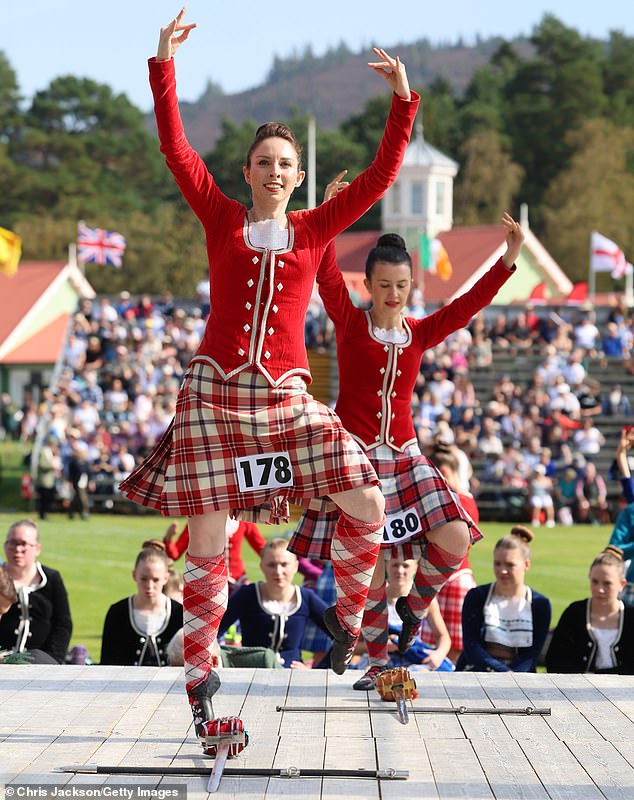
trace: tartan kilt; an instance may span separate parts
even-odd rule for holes
[[[464,598],[469,590],[476,586],[476,581],[470,568],[463,568],[452,574],[436,595],[442,616],[451,638],[451,648],[459,650],[463,650],[462,613]],[[434,647],[436,643],[434,635],[428,620],[424,618],[421,635],[423,643]]]
[[[481,532],[461,505],[456,495],[448,486],[440,473],[430,460],[415,449],[416,455],[398,455],[390,458],[376,457],[374,452],[368,455],[380,481],[382,493],[385,499],[387,516],[415,507],[420,518],[422,529],[411,538],[399,544],[382,543],[386,558],[419,560],[423,557],[427,532],[450,521],[461,519],[468,524],[472,544],[483,538]],[[340,512],[333,502],[326,498],[311,500],[302,516],[289,544],[289,549],[297,555],[311,558],[330,559],[330,545]]]
[[[148,457],[120,485],[121,491],[132,501],[157,509],[165,516],[195,516],[222,510],[247,521],[279,523],[289,518],[289,503],[305,507],[310,499],[349,490],[359,486],[379,483],[365,452],[347,432],[334,412],[307,393],[305,381],[299,376],[291,376],[280,386],[272,387],[262,374],[254,370],[243,371],[224,382],[213,367],[205,362],[194,361],[189,366],[178,394],[175,417]],[[279,452],[288,453],[292,471],[292,483],[286,486],[249,490],[240,487],[236,459]]]

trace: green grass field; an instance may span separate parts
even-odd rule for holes
[[[68,590],[74,624],[72,644],[85,644],[95,662],[99,659],[101,630],[105,614],[110,604],[133,593],[135,589],[131,576],[133,561],[143,541],[152,537],[162,537],[168,522],[159,516],[137,515],[96,515],[85,521],[68,519],[59,513],[40,523],[43,563],[60,570]],[[591,560],[607,544],[612,526],[576,526],[569,528],[537,529],[528,583],[551,599],[554,623],[568,603],[588,595],[587,576]],[[500,523],[482,523],[485,539],[473,548],[470,561],[479,584],[492,580],[491,558],[494,542],[510,528]],[[18,519],[33,515],[24,507],[7,511],[7,505],[3,503],[0,519],[3,541],[9,525]],[[249,576],[254,580],[259,576],[258,559],[246,544],[244,554]],[[283,534],[284,528],[261,526],[265,537]],[[182,568],[182,560],[175,565]]]

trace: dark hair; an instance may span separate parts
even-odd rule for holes
[[[246,167],[250,168],[251,157],[254,150],[259,143],[267,139],[276,137],[284,139],[290,143],[294,148],[296,152],[298,160],[298,170],[301,170],[302,149],[293,132],[288,126],[283,123],[274,121],[265,123],[258,128],[254,138],[247,152],[245,163]]]
[[[400,235],[393,233],[386,233],[379,237],[376,245],[369,253],[366,260],[365,270],[365,274],[368,279],[371,279],[375,264],[378,262],[386,262],[392,264],[399,264],[406,263],[412,273],[412,262],[411,257],[406,248],[406,244],[404,240]]]
[[[456,473],[459,471],[459,461],[455,451],[452,446],[444,442],[435,442],[431,451],[429,457],[433,464],[438,468],[446,467]]]

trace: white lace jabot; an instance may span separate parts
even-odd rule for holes
[[[373,327],[373,332],[376,338],[383,342],[395,344],[402,344],[406,342],[408,337],[407,331],[403,330],[399,330],[395,328],[387,329],[376,326]]]
[[[275,250],[286,249],[288,245],[288,228],[281,228],[276,219],[267,219],[254,222],[249,222],[249,239],[254,246],[271,250]]]

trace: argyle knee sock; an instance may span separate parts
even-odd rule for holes
[[[218,629],[227,605],[228,592],[227,588],[228,572],[224,553],[210,558],[194,556],[187,554],[185,562],[183,604],[184,659],[186,686],[188,690],[205,679],[213,665],[211,648],[217,636]]]
[[[425,547],[423,557],[420,559],[411,590],[407,598],[407,605],[416,616],[421,619],[432,600],[440,590],[452,573],[456,571],[464,559],[464,553],[460,555],[449,552],[433,542],[428,542]]]
[[[331,558],[337,595],[336,607],[338,621],[345,630],[355,636],[359,635],[365,602],[380,548],[381,532],[385,523],[385,518],[376,523],[367,523],[349,516],[342,512],[336,526],[331,546]]]
[[[386,586],[384,581],[377,589],[369,588],[364,612],[361,630],[368,654],[369,666],[386,666],[388,662],[388,616]]]

